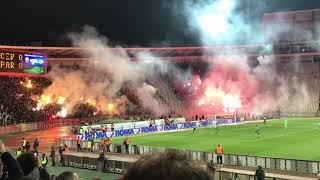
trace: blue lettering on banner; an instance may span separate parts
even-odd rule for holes
[[[96,132],[96,139],[103,139],[107,138],[106,132],[99,131],[101,132]]]
[[[151,126],[153,127],[142,127],[141,129],[141,133],[145,133],[156,132],[158,131],[156,126]]]
[[[191,128],[197,127],[196,126],[196,122],[192,122],[194,123],[185,123],[184,125],[184,129]]]
[[[88,133],[84,135],[84,139],[86,140],[90,139],[94,139],[95,138],[95,134],[93,133]]]
[[[223,124],[231,124],[240,122],[240,118],[236,118],[238,119],[222,119],[215,121],[217,120],[209,120],[201,122],[192,122],[176,124],[165,125],[161,125],[149,127],[144,127],[132,129],[128,129],[118,130],[110,132],[104,132],[100,131],[98,132],[85,134],[80,136],[82,140],[97,139],[104,139],[108,137],[123,136],[133,135],[136,134],[151,133],[155,132],[168,131],[180,129],[190,129],[196,127],[201,127],[210,125]]]
[[[124,136],[133,135],[134,133],[133,129],[126,129],[122,130],[116,130],[115,132],[115,136]]]
[[[178,129],[178,125],[176,124],[172,124],[170,125],[166,125],[164,128],[165,131],[173,130],[177,130]]]
[[[163,131],[164,127],[164,125],[155,126],[157,127],[157,132]]]
[[[134,130],[134,134],[140,134],[141,131],[140,128],[135,128],[137,129],[132,129]]]
[[[184,129],[184,125],[186,124],[177,124],[179,130],[180,129]]]

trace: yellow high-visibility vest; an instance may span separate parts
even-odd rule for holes
[[[20,151],[19,149],[16,153],[16,157],[19,157],[22,153],[21,149]]]
[[[88,148],[91,148],[92,146],[92,145],[91,141],[88,141],[87,144]]]
[[[83,129],[81,127],[79,131],[81,135],[82,133],[83,135]]]
[[[46,156],[43,158],[42,159],[41,164],[44,165],[48,164],[47,163],[47,159]]]
[[[26,140],[22,140],[22,146],[26,147],[24,146],[26,146],[26,142],[28,142]]]

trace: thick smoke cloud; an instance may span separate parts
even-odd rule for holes
[[[93,27],[85,27],[83,33],[74,33],[68,34],[74,46],[86,49],[80,56],[87,57],[92,61],[85,68],[78,71],[55,68],[49,73],[49,77],[53,80],[53,84],[45,90],[45,94],[55,94],[59,96],[67,97],[68,106],[73,107],[79,99],[89,99],[94,101],[99,110],[104,110],[110,103],[115,104],[117,111],[125,111],[125,104],[129,98],[124,96],[119,97],[118,93],[123,85],[129,82],[136,90],[136,94],[144,106],[159,114],[167,113],[173,110],[178,100],[171,87],[163,80],[163,76],[172,78],[184,84],[188,84],[199,75],[192,75],[189,68],[186,73],[169,62],[162,60],[150,52],[143,51],[129,56],[125,50],[120,47],[111,50],[107,37],[101,36]],[[290,99],[300,104],[307,104],[313,101],[308,86],[297,73],[302,72],[298,57],[292,62],[285,64],[280,64],[275,56],[262,55],[255,59],[247,57],[247,52],[231,47],[214,52],[210,50],[202,53],[208,56],[216,55],[208,59],[209,69],[202,78],[194,87],[197,95],[188,100],[193,104],[188,104],[182,113],[187,114],[195,114],[204,113],[208,114],[221,113],[232,110],[260,114],[266,112],[273,112],[290,105]],[[278,38],[282,33],[289,29],[284,26],[280,28],[275,28],[267,33],[262,33],[261,28],[256,28],[257,22],[249,23],[245,14],[238,11],[240,4],[240,0],[203,0],[195,4],[192,0],[186,1],[183,9],[174,9],[177,11],[181,11],[188,20],[189,30],[198,33],[200,39],[204,46],[219,44],[229,44],[242,42],[242,44],[259,43],[266,44],[261,53],[272,53],[272,42]],[[256,7],[252,10],[251,14],[255,14],[266,6],[262,3],[256,3]],[[134,56],[137,61],[131,61],[130,56]],[[220,55],[222,53],[234,55]],[[256,65],[251,65],[253,60]]]
[[[219,51],[209,51],[203,53],[209,55],[216,54],[216,56],[209,59],[210,69],[207,73],[206,77],[202,79],[202,93],[198,96],[196,106],[191,111],[209,113],[208,108],[213,109],[214,113],[223,111],[224,98],[235,102],[228,105],[238,107],[238,98],[241,98],[241,108],[236,111],[250,112],[260,114],[264,112],[276,111],[280,108],[287,106],[290,99],[301,104],[307,104],[313,101],[309,94],[310,90],[303,80],[295,75],[299,72],[296,67],[301,65],[298,60],[285,64],[279,64],[276,57],[270,56],[261,56],[256,59],[250,59],[246,56],[245,47],[243,51],[236,48],[226,48]],[[272,53],[272,43],[277,41],[280,36],[289,31],[289,25],[278,23],[278,26],[271,26],[268,31],[264,31],[261,19],[259,23],[250,20],[243,6],[246,1],[234,0],[213,0],[191,1],[185,1],[184,8],[184,16],[188,19],[188,23],[191,31],[197,33],[204,46],[219,44],[244,44],[261,43],[266,44],[261,53]],[[261,11],[267,6],[261,1],[255,2],[255,6],[250,9],[251,16]],[[221,52],[238,56],[218,56]],[[288,67],[287,73],[281,72],[285,69],[277,68],[280,66]],[[255,61],[257,65],[251,67],[249,61]],[[224,96],[218,98],[215,96]],[[281,21],[281,16],[278,20]]]
[[[158,90],[154,85],[160,86],[165,83],[158,75],[162,73],[165,74],[176,68],[168,63],[154,56],[149,52],[141,52],[135,55],[136,61],[132,61],[126,51],[119,47],[115,50],[108,45],[108,41],[106,37],[102,36],[92,27],[86,25],[82,33],[70,33],[69,37],[72,41],[74,47],[78,47],[86,49],[81,56],[90,58],[90,63],[86,65],[82,64],[80,69],[76,70],[70,70],[57,67],[53,67],[49,75],[53,82],[52,85],[45,89],[44,94],[52,94],[56,96],[62,96],[67,98],[66,102],[68,109],[72,109],[79,100],[90,101],[100,110],[104,112],[108,109],[108,104],[115,104],[117,111],[123,111],[125,107],[124,105],[128,100],[126,96],[118,97],[118,92],[125,83],[130,83],[134,89],[143,106],[152,110],[157,114],[168,113],[169,111],[168,105],[158,98],[156,94]],[[173,91],[167,88],[169,94]],[[154,82],[148,84],[145,82]]]
[[[244,15],[245,11],[238,11],[238,7],[240,6],[240,1],[236,0],[203,0],[195,2],[190,0],[185,2],[185,16],[188,20],[188,23],[192,30],[200,35],[202,43],[205,45],[238,43],[245,41],[252,41],[252,39],[261,40],[257,34],[257,30],[252,26],[253,22],[251,20],[250,24]],[[260,7],[264,5],[261,3]]]

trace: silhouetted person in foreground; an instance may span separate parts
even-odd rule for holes
[[[80,180],[79,176],[75,173],[73,172],[64,172],[60,174],[57,178],[57,180]]]
[[[207,170],[197,164],[191,160],[184,154],[170,152],[164,154],[152,155],[146,156],[141,158],[137,161],[129,168],[127,174],[121,179],[124,180],[183,180],[208,180],[212,179]]]
[[[43,180],[50,180],[50,177],[47,171],[43,168],[39,168],[39,162],[38,158],[33,154],[35,153],[28,152],[21,154],[17,159],[17,161],[19,164],[22,170],[24,175],[27,176],[32,177]]]

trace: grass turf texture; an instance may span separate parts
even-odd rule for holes
[[[278,120],[268,121],[265,126],[262,121],[257,123],[249,123],[240,125],[228,126],[221,126],[218,130],[212,127],[197,129],[193,135],[192,130],[179,131],[166,133],[148,134],[135,135],[130,137],[131,141],[131,144],[179,149],[183,149],[209,152],[213,152],[218,143],[224,147],[224,153],[229,154],[236,154],[283,158],[291,159],[312,160],[320,161],[320,155],[319,151],[320,147],[320,119],[312,118],[290,118],[288,121],[288,128],[284,129],[284,119]],[[122,144],[124,137],[117,137],[112,139],[112,143],[117,144]],[[255,133],[255,127],[257,124],[260,128],[260,138]]]

